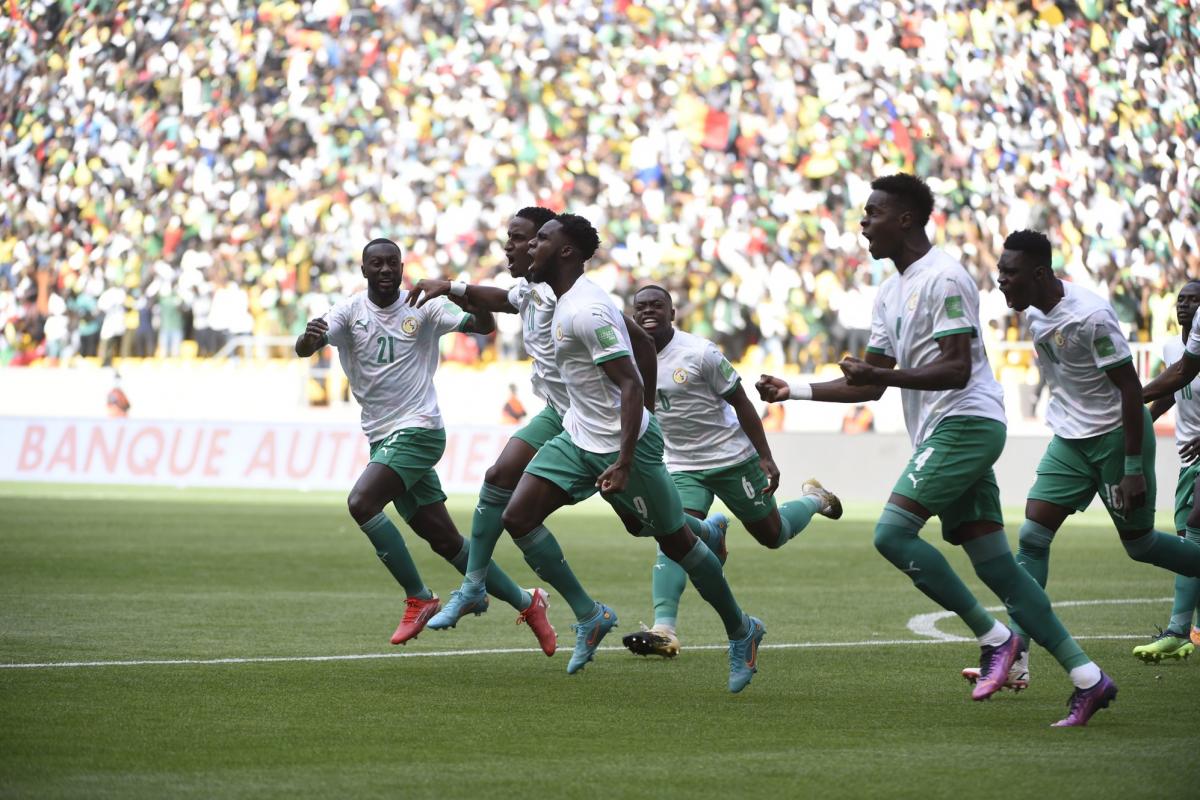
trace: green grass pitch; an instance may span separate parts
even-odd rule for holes
[[[1092,513],[1069,522],[1053,548],[1050,593],[1055,601],[1103,601],[1060,608],[1062,619],[1120,686],[1119,700],[1084,729],[1052,730],[1071,688],[1046,652],[1034,650],[1031,689],[974,704],[958,671],[978,659],[972,642],[932,642],[907,628],[910,618],[938,610],[874,552],[870,539],[877,507],[853,507],[840,523],[819,519],[782,551],[765,551],[734,522],[727,573],[743,607],[764,620],[768,631],[755,680],[740,696],[728,694],[724,636],[715,614],[689,589],[680,616],[683,655],[672,661],[638,658],[620,649],[620,636],[651,620],[649,577],[654,545],[628,537],[602,503],[560,512],[550,523],[586,588],[616,609],[621,625],[581,675],[564,674],[573,639],[568,608],[552,592],[550,615],[559,632],[560,652],[547,660],[510,608],[497,606],[447,632],[427,631],[403,649],[387,644],[402,609],[401,594],[350,519],[340,495],[24,486],[0,485],[0,709],[0,797],[225,797],[368,796],[450,798],[535,797],[957,797],[1129,797],[1167,784],[1186,797],[1197,785],[1199,659],[1145,667],[1128,653],[1168,617],[1172,576],[1128,560],[1104,519]],[[430,586],[445,597],[460,578],[412,535],[409,545]],[[497,551],[498,561],[524,586],[536,580],[507,537]],[[997,601],[978,583],[960,551],[942,549],[989,607]],[[209,661],[248,658],[246,662],[11,667],[68,662]],[[450,505],[458,524],[468,526],[473,498],[460,497]],[[966,635],[958,620],[945,619],[941,632]],[[938,541],[936,522],[924,535]]]

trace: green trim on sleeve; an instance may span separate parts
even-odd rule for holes
[[[324,347],[330,345],[330,337],[328,333],[322,334],[321,341],[319,347]]]
[[[475,321],[475,317],[473,314],[464,312],[463,316],[456,325],[454,329],[455,332],[464,332],[467,325]]]
[[[612,353],[611,353],[601,357],[593,361],[596,366],[618,358],[625,357],[630,357],[629,351],[624,350]]]
[[[741,384],[741,380],[740,375],[735,381],[733,385],[725,392],[719,395],[724,399],[728,400],[736,391]]]
[[[1107,372],[1124,365],[1132,363],[1132,354],[1116,362],[1100,367],[1099,366],[1100,371]]]
[[[971,334],[971,338],[977,338],[977,333],[974,327],[963,327],[939,332],[934,334],[933,337],[935,340],[954,335],[962,334],[966,333]]]
[[[887,356],[886,351],[882,348],[870,346],[866,346],[866,352],[868,353]]]

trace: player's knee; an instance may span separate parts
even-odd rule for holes
[[[881,522],[876,525],[873,542],[877,551],[888,560],[894,562],[900,558],[902,548],[905,538],[899,529],[895,526]]]
[[[510,474],[511,470],[507,469],[504,465],[497,463],[489,467],[486,471],[484,477],[485,483],[500,489],[504,489],[511,490],[515,488],[520,472],[515,478]]]
[[[380,513],[384,508],[366,493],[358,490],[352,490],[347,499],[347,504],[350,515],[360,525],[364,524]]]
[[[1022,556],[1043,559],[1047,557],[1054,537],[1054,532],[1031,520],[1026,519],[1021,526],[1018,537],[1019,551]]]
[[[536,527],[537,523],[527,511],[517,507],[514,503],[509,503],[502,512],[501,521],[504,528],[514,537],[519,537]]]

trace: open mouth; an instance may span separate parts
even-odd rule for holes
[[[642,317],[637,320],[641,327],[648,330],[658,328],[658,320],[652,317]]]

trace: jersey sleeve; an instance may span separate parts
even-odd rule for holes
[[[581,310],[572,320],[572,330],[574,335],[585,344],[594,364],[600,364],[623,356],[627,357],[632,355],[623,319],[615,307],[610,304],[596,303]]]
[[[879,355],[884,355],[890,358],[895,358],[895,352],[889,332],[889,326],[886,316],[886,312],[882,290],[875,300],[872,314],[871,329],[867,347],[867,353],[873,353]]]
[[[1114,314],[1097,314],[1090,322],[1087,329],[1092,341],[1092,354],[1096,368],[1107,371],[1132,361],[1131,352]]]
[[[508,302],[513,309],[519,311],[521,308],[523,300],[527,297],[530,291],[530,285],[525,279],[521,278],[509,289],[507,297]]]
[[[438,336],[455,331],[461,331],[468,322],[473,319],[472,315],[467,313],[454,303],[443,298],[439,298],[424,307],[427,311],[429,321],[433,324]]]
[[[938,339],[962,333],[976,335],[979,328],[978,309],[978,293],[973,284],[968,286],[970,279],[964,275],[964,280],[948,277],[938,281],[932,288],[930,296],[934,314],[933,339]]]
[[[714,344],[709,343],[706,347],[702,356],[701,365],[701,375],[706,385],[717,395],[721,397],[726,397],[734,391],[740,382],[740,377],[729,361]]]
[[[351,302],[345,300],[335,304],[324,317],[329,327],[325,336],[325,342],[340,348],[350,345],[352,340],[350,330],[352,323]]]
[[[1187,339],[1185,346],[1185,352],[1195,358],[1200,358],[1200,314],[1197,314],[1193,320]]]

